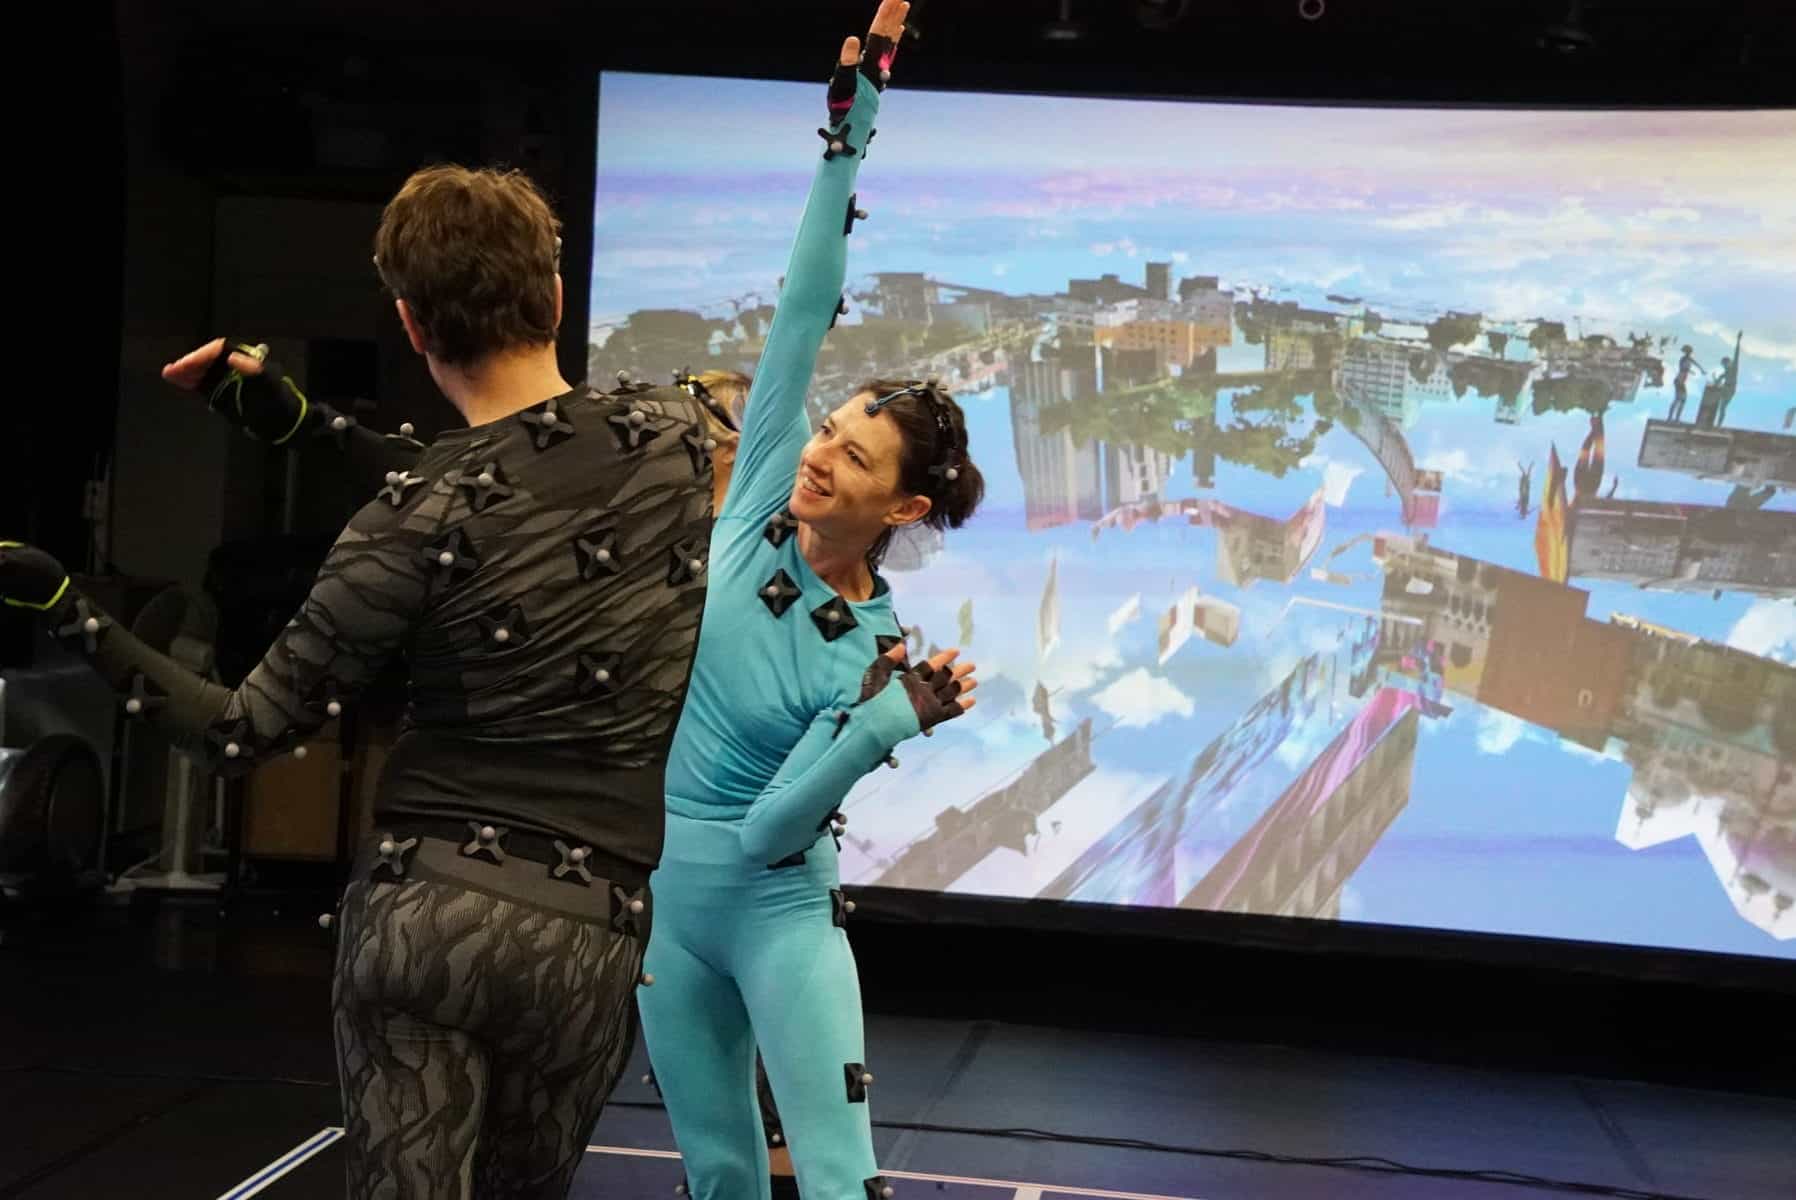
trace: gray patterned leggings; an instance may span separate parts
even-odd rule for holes
[[[333,1024],[345,1114],[348,1200],[560,1200],[567,1195],[592,1129],[629,1058],[636,1035],[635,987],[640,977],[643,941],[611,927],[604,880],[589,889],[553,885],[551,907],[542,903],[544,868],[512,859],[505,870],[460,860],[450,844],[424,840],[400,880],[376,869],[366,848],[343,899],[333,991]],[[477,888],[463,876],[489,870]]]

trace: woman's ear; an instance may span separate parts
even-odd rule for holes
[[[883,519],[888,526],[900,527],[916,523],[926,517],[933,508],[933,503],[927,496],[913,495],[902,499],[889,508]]]

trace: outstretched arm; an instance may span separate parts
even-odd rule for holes
[[[424,560],[422,535],[403,530],[402,514],[382,499],[364,508],[338,538],[303,605],[243,684],[234,689],[214,684],[143,643],[80,591],[52,556],[20,543],[0,543],[0,597],[7,605],[42,612],[58,640],[84,654],[115,691],[127,716],[144,721],[178,746],[200,755],[215,769],[235,774],[301,741],[338,713],[402,645],[425,601],[436,564]]]
[[[367,428],[353,415],[308,398],[277,361],[269,359],[267,347],[239,339],[216,338],[162,368],[163,379],[185,390],[199,392],[211,409],[252,438],[274,445],[291,446],[319,438],[329,439],[339,451],[355,495],[366,498],[409,470],[424,448],[406,424],[395,434],[383,435]]]
[[[863,55],[858,38],[846,41],[829,88],[829,125],[820,131],[824,145],[801,221],[768,337],[751,388],[730,491],[721,515],[759,515],[779,505],[791,488],[799,453],[811,433],[804,403],[822,341],[837,317],[846,278],[847,240],[854,218],[854,183],[874,129],[880,97],[909,5],[901,0],[882,0]]]
[[[850,708],[821,713],[788,755],[778,773],[751,805],[742,825],[743,851],[752,859],[772,863],[812,846],[854,784],[865,774],[887,760],[896,744],[966,712],[977,703],[968,694],[977,687],[973,664],[951,665],[959,651],[945,651],[910,671],[900,668],[902,646],[879,658],[864,676],[860,702]]]

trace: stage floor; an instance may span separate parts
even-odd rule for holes
[[[881,1165],[903,1200],[1066,1200],[1083,1196],[1157,1200],[1493,1200],[1576,1193],[1532,1181],[1582,1185],[1582,1194],[1784,1200],[1796,1175],[1796,1099],[1428,1063],[1317,1050],[878,1015],[869,1017],[868,1062],[878,1077],[870,1095]],[[318,1200],[341,1195],[340,1114],[327,1021],[329,942],[294,929],[273,938],[170,920],[115,940],[39,935],[22,951],[15,936],[0,949],[0,1195],[28,1200],[248,1200]],[[647,1064],[639,1047],[576,1180],[575,1200],[671,1200],[682,1175],[665,1113],[641,1079]],[[1690,1028],[1724,1054],[1754,1054],[1753,1032]]]

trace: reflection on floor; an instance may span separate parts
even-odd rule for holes
[[[1550,1194],[1463,1176],[1498,1171],[1608,1187],[1613,1195],[1699,1196],[1730,1200],[1783,1196],[1796,1161],[1796,1100],[1442,1065],[1298,1049],[874,1015],[869,1022],[869,1063],[880,1065],[874,1110],[881,1163],[904,1196],[1054,1200],[1079,1196],[1236,1200],[1269,1196],[1425,1200]],[[1,1194],[35,1200],[147,1197],[313,1198],[340,1195],[341,1150],[326,1131],[341,1125],[326,1015],[330,943],[289,919],[284,927],[259,931],[199,930],[171,967],[203,940],[205,971],[153,969],[122,944],[79,941],[0,951],[13,985],[0,1009]],[[640,1051],[592,1138],[595,1148],[576,1181],[576,1199],[671,1196],[681,1176],[665,1113],[640,1080],[646,1065]],[[1378,1159],[1446,1173],[1430,1176],[1378,1169]]]

